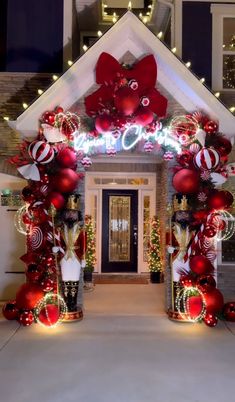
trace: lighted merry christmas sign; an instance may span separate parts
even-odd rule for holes
[[[160,124],[160,129],[157,128],[153,133],[147,133],[142,126],[137,125],[133,124],[135,125],[130,125],[126,128],[121,136],[121,146],[123,150],[129,150],[133,148],[142,141],[152,141],[152,143],[157,143],[164,146],[173,148],[177,153],[181,153],[181,145],[176,139],[172,137],[168,129],[164,128],[162,129]],[[74,136],[74,149],[78,151],[82,151],[86,154],[97,152],[98,148],[104,147],[104,152],[108,150],[108,149],[117,148],[120,142],[120,136],[112,132],[108,132],[104,134],[99,138],[91,138],[85,133],[81,133],[77,132]]]

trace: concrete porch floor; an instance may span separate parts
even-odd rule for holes
[[[2,350],[0,356],[0,379],[1,401],[8,402],[113,402],[228,402],[234,401],[235,350],[235,325],[229,323],[230,332],[222,322],[216,328],[211,329],[202,324],[183,324],[169,321],[164,313],[163,285],[96,285],[94,292],[85,294],[85,319],[81,322],[70,324],[63,324],[52,330],[42,328],[37,325],[27,328],[21,327]],[[18,326],[16,322],[0,320],[1,347]]]

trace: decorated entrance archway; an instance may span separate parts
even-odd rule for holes
[[[30,181],[21,194],[25,204],[17,213],[16,226],[27,237],[27,253],[20,258],[25,262],[27,282],[17,291],[16,301],[5,304],[4,313],[6,318],[17,319],[24,325],[29,325],[35,320],[43,325],[52,326],[64,319],[70,320],[81,318],[82,312],[78,311],[76,300],[81,271],[85,264],[86,244],[83,226],[81,192],[84,173],[91,165],[91,155],[104,153],[113,158],[118,151],[134,150],[161,155],[165,161],[174,161],[174,167],[168,172],[173,176],[169,188],[169,201],[168,210],[171,223],[167,238],[168,261],[170,265],[171,277],[167,284],[171,293],[171,302],[169,306],[169,316],[175,319],[197,322],[203,321],[210,326],[215,326],[223,308],[223,296],[216,286],[216,271],[217,241],[229,238],[234,230],[234,221],[228,210],[234,200],[230,193],[216,188],[225,182],[228,174],[227,157],[232,148],[230,141],[219,131],[219,124],[201,111],[183,115],[166,117],[167,99],[156,90],[157,67],[154,56],[150,55],[133,65],[120,65],[110,54],[102,53],[96,65],[96,83],[101,86],[93,93],[85,98],[86,117],[58,107],[53,111],[47,111],[41,116],[38,137],[31,142],[24,141],[19,155],[11,160],[17,167],[22,176]]]

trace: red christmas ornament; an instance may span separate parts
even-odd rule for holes
[[[58,106],[55,108],[55,113],[58,114],[59,113],[63,113],[64,111],[64,109],[62,107]]]
[[[214,148],[218,151],[221,156],[222,157],[226,157],[232,150],[232,145],[230,140],[225,137],[219,136],[221,137],[216,138],[216,140],[214,144]]]
[[[225,318],[226,322],[227,321],[235,322],[235,302],[229,302],[225,304],[223,308],[223,314]]]
[[[198,172],[188,169],[181,169],[174,175],[173,180],[173,185],[177,192],[185,194],[195,193],[198,191],[199,183],[199,177]]]
[[[114,102],[115,106],[118,111],[126,116],[132,115],[135,111],[139,105],[140,101],[137,91],[133,91],[130,87],[121,87],[116,93],[114,98]]]
[[[48,278],[44,279],[41,283],[41,286],[44,292],[49,292],[53,290],[54,288],[54,281],[52,279]]]
[[[206,226],[203,232],[203,235],[209,238],[211,238],[215,237],[215,236],[217,233],[217,228],[213,226],[209,225],[206,225]]]
[[[211,170],[215,169],[218,165],[220,160],[220,157],[218,153],[215,149],[211,148],[203,148],[195,155],[194,160],[194,162],[197,168],[204,170]]]
[[[62,209],[65,205],[65,199],[62,194],[61,194],[57,192],[53,191],[47,196],[46,200],[46,204],[49,208],[51,204],[57,209]]]
[[[19,323],[23,325],[24,326],[30,326],[34,321],[34,317],[32,312],[30,311],[25,311],[20,314],[18,319]]]
[[[25,225],[31,224],[32,223],[32,219],[29,215],[28,213],[24,213],[22,216],[22,220]]]
[[[216,287],[216,282],[213,276],[209,274],[203,274],[205,275],[200,275],[197,279],[196,284],[200,289],[203,293],[207,291],[212,287]]]
[[[193,165],[193,157],[192,153],[187,150],[184,150],[181,154],[177,156],[177,161],[182,167],[186,167],[187,168]]]
[[[204,295],[206,303],[206,309],[207,313],[213,314],[217,314],[218,313],[222,310],[224,303],[224,299],[222,293],[216,288],[213,287],[209,288],[207,292],[204,293]]]
[[[180,285],[186,287],[192,287],[194,284],[194,280],[193,280],[192,276],[188,275],[181,275],[180,278]]]
[[[16,302],[14,301],[10,301],[6,303],[5,303],[2,308],[2,312],[4,317],[8,320],[16,320],[18,318],[19,312],[18,307],[17,309]]]
[[[43,325],[50,326],[55,325],[58,321],[60,317],[60,312],[58,306],[57,306],[53,304],[47,304],[46,306],[42,308],[38,316],[38,318]]]
[[[199,210],[194,212],[193,211],[193,215],[194,219],[200,223],[206,219],[208,215],[208,211],[204,210]]]
[[[50,125],[53,125],[55,121],[55,114],[56,114],[55,112],[47,111],[42,115],[42,121]]]
[[[57,161],[61,167],[68,168],[74,168],[76,164],[77,160],[77,157],[75,152],[71,147],[67,147],[67,148],[62,149],[58,154],[56,158]]]
[[[26,273],[26,276],[29,282],[37,282],[40,278],[42,273],[40,267],[36,264],[32,263],[28,265]]]
[[[217,325],[218,321],[218,319],[214,314],[206,313],[206,314],[203,320],[206,325],[210,327],[215,327]]]
[[[198,275],[200,275],[212,272],[214,269],[213,265],[211,263],[205,256],[201,255],[197,255],[192,257],[191,257],[189,261],[190,269],[195,273]]]
[[[44,265],[50,267],[54,265],[55,263],[55,258],[53,254],[51,254],[43,256],[42,260],[43,264]]]
[[[44,296],[44,294],[40,286],[36,284],[32,283],[26,283],[22,285],[21,286],[17,292],[16,297],[16,304],[19,309],[23,309],[32,310],[40,299]]]
[[[210,120],[205,123],[207,124],[205,124],[203,129],[209,134],[215,134],[218,130],[218,123],[217,123],[214,121]]]
[[[59,170],[54,179],[54,186],[56,190],[61,192],[64,193],[70,193],[74,191],[77,186],[79,178],[78,174],[73,170],[68,168],[64,168],[64,169]]]
[[[28,209],[28,213],[31,218],[31,223],[35,224],[36,225],[44,223],[48,220],[48,215],[43,204],[40,202],[36,202],[32,204],[31,204],[29,208]]]
[[[44,234],[41,227],[37,226],[31,226],[29,234],[27,238],[27,242],[29,250],[33,252],[37,252],[42,249],[45,245],[45,239]]]
[[[49,184],[49,175],[46,173],[42,174],[40,177],[40,181],[41,183],[47,185],[45,184]]]
[[[111,116],[107,114],[104,114],[97,117],[96,116],[95,123],[95,127],[98,133],[102,133],[110,130],[112,125],[112,120]]]
[[[203,303],[202,298],[199,294],[198,296],[192,296],[187,299],[187,310],[189,315],[191,319],[194,319],[198,317],[201,313],[203,308]]]
[[[35,201],[35,194],[34,196],[33,189],[29,186],[27,186],[23,188],[22,193],[22,197],[25,202],[30,203]]]
[[[146,127],[144,126],[148,126],[147,125],[152,123],[154,117],[153,113],[150,109],[142,107],[140,107],[137,111],[135,115],[135,122],[141,126]]]
[[[224,209],[230,207],[233,202],[233,198],[232,194],[227,191],[213,190],[209,193],[208,198],[208,200],[207,200],[209,208],[213,210],[219,210]]]

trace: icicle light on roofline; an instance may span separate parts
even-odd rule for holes
[[[24,102],[22,105],[24,109],[27,109],[28,108],[28,104]]]

